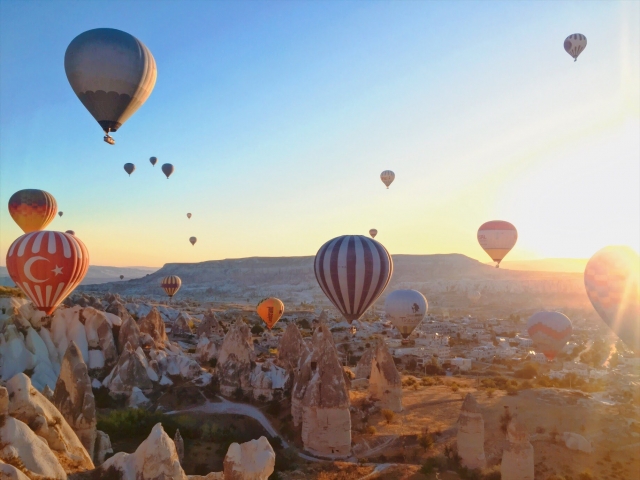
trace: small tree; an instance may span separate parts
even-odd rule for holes
[[[392,410],[388,409],[383,409],[381,412],[386,421],[387,424],[390,424],[393,420],[395,416],[395,414]]]
[[[262,326],[258,325],[254,325],[251,329],[251,333],[254,335],[259,335],[263,333],[264,332],[264,328]]]

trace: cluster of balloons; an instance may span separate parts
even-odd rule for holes
[[[7,252],[6,261],[8,273],[14,282],[32,302],[36,308],[50,315],[55,309],[76,287],[86,275],[89,265],[89,253],[83,242],[73,233],[44,230],[55,216],[57,205],[54,196],[42,190],[28,189],[18,191],[11,196],[8,206],[11,217],[25,233],[14,241]]]
[[[168,180],[171,175],[175,169],[173,165],[169,163],[165,163],[167,164],[163,164],[161,168],[163,172],[166,176]],[[130,176],[134,172],[136,168],[133,163],[125,163],[124,168],[125,172]],[[150,161],[153,167],[157,162],[157,157],[150,157]]]

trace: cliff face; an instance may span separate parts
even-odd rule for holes
[[[473,395],[469,393],[464,400],[458,420],[457,447],[463,465],[469,468],[484,468],[486,464],[484,449],[484,421],[481,412]]]

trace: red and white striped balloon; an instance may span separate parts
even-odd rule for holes
[[[314,268],[316,278],[321,288],[327,297],[342,314],[349,323],[361,317],[364,313],[384,291],[390,280],[393,270],[393,264],[390,254],[379,242],[361,235],[344,235],[330,240],[322,246],[315,257]]]
[[[89,265],[89,254],[87,248],[77,236],[71,234],[54,231],[35,231],[21,236],[13,242],[8,251],[6,259],[8,273],[18,287],[22,290],[38,309],[50,315],[55,309],[76,287],[86,275]]]

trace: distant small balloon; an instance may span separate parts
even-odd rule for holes
[[[153,167],[154,165],[155,167],[155,163],[156,164],[158,160],[157,157],[150,157],[150,159],[149,160]]]
[[[161,286],[164,290],[167,295],[171,298],[177,293],[181,286],[181,280],[178,276],[174,275],[170,275],[162,279]]]
[[[499,221],[490,221],[482,224],[477,233],[477,238],[480,245],[496,264],[497,269],[500,263],[513,247],[516,243],[518,237],[516,228],[510,222]]]
[[[63,216],[63,212],[61,211],[59,211],[58,214],[60,217]]]
[[[394,180],[395,179],[395,175],[393,171],[389,170],[386,170],[381,173],[380,177],[383,183],[387,186],[387,190],[391,184]]]
[[[195,237],[190,237],[190,239],[189,240],[192,245],[195,245],[196,241],[197,243],[197,238]]]
[[[127,163],[124,165],[124,169],[129,175],[130,176],[135,170],[135,165],[131,163]]]
[[[369,233],[372,238],[375,238],[378,232],[377,229],[371,229],[370,228]]]
[[[67,230],[65,233],[72,235],[75,235],[75,232],[72,230]]]
[[[167,163],[162,165],[162,171],[166,176],[168,180],[174,171],[174,166],[171,164]]]
[[[124,275],[120,275],[120,279],[123,280],[124,279]]]
[[[564,42],[564,47],[565,51],[573,57],[575,62],[580,54],[585,49],[587,44],[587,40],[585,36],[581,34],[577,33],[568,36]]]
[[[401,334],[405,340],[423,320],[428,310],[428,304],[426,299],[423,294],[415,290],[397,290],[390,293],[385,300],[385,309],[386,317],[398,330]]]
[[[192,214],[191,213],[187,213],[187,217],[189,220],[192,216]]]

